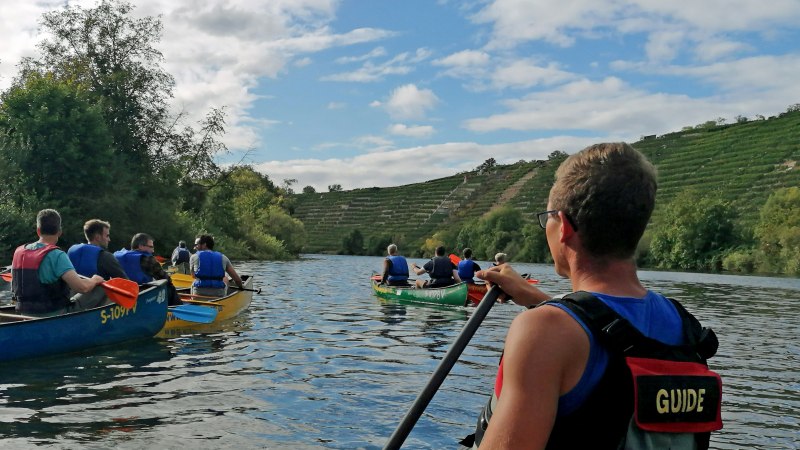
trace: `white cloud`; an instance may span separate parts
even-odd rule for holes
[[[297,186],[311,185],[319,191],[326,191],[329,184],[340,184],[346,189],[395,186],[409,184],[452,175],[461,171],[472,170],[491,156],[503,165],[521,160],[543,160],[556,149],[572,153],[599,141],[597,137],[582,137],[560,136],[550,138],[508,143],[485,145],[469,142],[446,143],[387,151],[382,150],[344,159],[299,159],[287,161],[273,161],[255,165],[256,170],[266,174],[273,180],[293,178],[298,180]],[[448,164],[455,160],[457,164]]]
[[[551,62],[544,66],[537,65],[535,62],[528,59],[518,59],[520,60],[511,61],[506,65],[501,66],[490,76],[493,87],[501,89],[508,88],[528,88],[543,85],[547,86],[559,84],[572,79],[576,79],[576,75],[560,69],[557,63]]]
[[[645,34],[648,56],[661,60],[672,57],[689,45],[707,45],[705,41],[718,42],[723,35],[738,32],[763,32],[767,30],[783,28],[793,30],[800,19],[800,3],[795,0],[771,0],[767,6],[760,0],[709,0],[705,1],[685,0],[664,1],[654,0],[617,0],[609,2],[599,2],[592,0],[572,0],[568,2],[554,2],[547,0],[492,0],[471,17],[474,22],[491,24],[493,30],[486,49],[503,49],[512,48],[524,42],[540,40],[561,46],[571,46],[580,38],[589,38],[611,34]]]
[[[327,104],[327,109],[332,110],[344,109],[347,105],[343,102],[331,102]]]
[[[410,126],[397,123],[399,124],[393,124],[387,129],[391,134],[410,137],[421,138],[426,138],[432,135],[435,131],[434,127],[427,125]]]
[[[387,111],[392,117],[400,119],[415,119],[424,117],[427,111],[434,108],[439,101],[438,97],[429,89],[419,89],[415,84],[408,84],[396,88],[392,93],[389,99],[384,106]]]
[[[293,62],[294,67],[304,67],[309,66],[313,62],[311,58],[307,57],[303,57],[298,59]]]
[[[387,54],[385,48],[381,47],[377,47],[366,54],[354,56],[336,58],[335,62],[338,64],[347,64],[355,62],[360,62],[375,58],[384,56]]]
[[[450,67],[466,67],[483,66],[489,63],[490,59],[490,56],[487,52],[475,50],[464,50],[433,61],[432,62],[433,65]]]
[[[710,98],[694,99],[684,95],[653,93],[634,88],[618,78],[610,77],[598,82],[583,80],[568,83],[551,91],[531,93],[519,99],[508,100],[504,103],[509,111],[482,118],[467,120],[463,125],[472,131],[485,132],[507,129],[514,130],[591,130],[601,135],[608,134],[610,130],[627,140],[636,140],[641,134],[663,133],[705,121],[730,107],[723,99]]]
[[[353,71],[347,72],[343,72],[322,77],[321,80],[326,81],[351,82],[357,82],[364,83],[381,81],[391,75],[405,75],[415,70],[415,65],[429,58],[432,54],[430,50],[425,48],[419,48],[413,53],[405,52],[401,53],[385,62],[376,64],[368,60],[359,68]]]

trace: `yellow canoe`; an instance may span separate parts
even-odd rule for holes
[[[171,273],[170,277],[174,286],[178,289],[191,287],[191,286],[194,281],[194,276],[189,274]]]
[[[234,287],[229,288],[229,294],[223,297],[216,298],[202,297],[192,297],[188,291],[183,291],[175,281],[173,274],[173,282],[179,290],[182,300],[189,304],[197,304],[217,308],[219,312],[213,323],[215,324],[237,316],[249,307],[255,290],[253,288],[253,277],[246,275],[242,276],[244,291]],[[169,332],[172,330],[193,328],[207,324],[200,324],[193,322],[185,321],[177,318],[168,310],[166,323],[158,335],[160,337],[167,337],[174,334]]]

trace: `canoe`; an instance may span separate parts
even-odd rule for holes
[[[477,305],[483,299],[486,294],[488,290],[488,285],[484,282],[477,282],[473,284],[468,284],[468,298],[471,305]],[[538,283],[538,280],[530,278],[530,276],[526,274],[521,275],[531,284],[535,284]]]
[[[371,279],[373,290],[378,297],[385,299],[407,302],[445,305],[464,306],[467,304],[467,283],[461,283],[451,286],[439,288],[426,288],[418,289],[411,287],[401,287],[384,285],[374,279]]]
[[[183,288],[187,288],[191,287],[191,286],[194,281],[193,275],[187,274],[171,273],[170,277],[174,286],[179,289]]]
[[[253,277],[248,275],[242,275],[243,286],[245,290],[240,290],[234,287],[230,288],[227,296],[217,298],[199,297],[192,297],[188,290],[179,289],[178,291],[184,301],[189,304],[197,304],[210,307],[217,308],[218,313],[213,323],[215,324],[232,318],[238,315],[247,309],[252,301],[253,293]],[[194,328],[205,324],[200,324],[179,319],[173,315],[171,311],[167,311],[167,317],[162,330],[158,334],[159,337],[166,337],[172,335],[171,330]]]
[[[142,286],[134,308],[126,309],[114,303],[107,305],[57,316],[38,318],[14,314],[14,306],[0,306],[0,346],[3,350],[0,354],[0,361],[6,361],[77,352],[96,347],[110,345],[130,340],[152,337],[162,329],[167,315],[167,293],[165,281],[156,281]]]

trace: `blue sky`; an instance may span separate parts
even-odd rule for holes
[[[223,164],[246,160],[279,184],[285,179],[296,179],[295,190],[310,185],[323,192],[332,184],[341,184],[345,189],[413,183],[472,169],[491,156],[502,163],[545,158],[554,150],[573,152],[598,141],[636,140],[642,135],[666,133],[709,120],[775,115],[800,102],[800,28],[800,0],[707,0],[703,1],[595,0],[338,1],[334,0],[137,0],[135,15],[161,15],[165,33],[159,46],[165,57],[165,68],[176,77],[174,109],[187,112],[191,120],[199,119],[212,107],[225,107],[228,114],[227,144],[231,152],[218,158]],[[0,26],[5,40],[0,52],[0,88],[6,88],[21,56],[34,55],[39,15],[62,4],[63,0],[0,3]],[[73,5],[92,8],[94,1],[69,1]]]

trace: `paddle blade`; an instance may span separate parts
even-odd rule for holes
[[[139,287],[136,282],[122,278],[113,278],[100,284],[103,287],[108,298],[112,301],[127,309],[133,308],[136,303],[137,298],[139,294]]]
[[[453,264],[458,265],[461,260],[457,255],[451,253],[449,256],[449,258]]]
[[[155,259],[161,264],[165,263],[167,260],[166,258],[158,255],[155,255]]]
[[[0,274],[0,277],[5,281],[10,283],[12,280],[12,276],[11,272],[7,272]]]
[[[180,306],[170,307],[169,311],[177,318],[186,321],[198,323],[212,323],[215,319],[218,313],[216,308],[197,305],[178,305]]]

